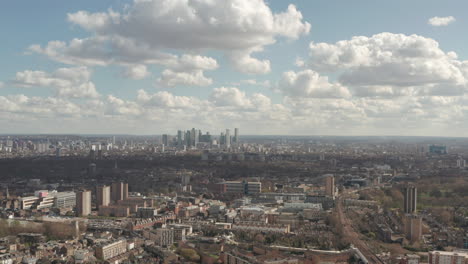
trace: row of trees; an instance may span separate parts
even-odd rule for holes
[[[43,234],[49,239],[67,239],[71,238],[75,235],[76,231],[74,225],[70,223],[56,223],[48,222],[44,223],[28,222],[20,222],[16,220],[12,221],[10,220],[0,219],[0,237],[11,235],[17,236],[20,233],[38,233]],[[83,226],[80,227],[82,230]]]

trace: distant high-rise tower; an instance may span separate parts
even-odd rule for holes
[[[237,128],[235,128],[234,139],[234,143],[239,143],[239,129]]]
[[[417,207],[417,188],[414,186],[409,186],[405,188],[404,199],[404,213],[407,214],[412,214],[416,213]]]
[[[231,144],[231,140],[230,131],[229,129],[226,129],[225,139],[225,143],[226,147],[228,147],[229,148]]]
[[[116,183],[112,183],[111,188],[111,195],[112,201],[116,202],[122,200],[126,200],[128,197],[128,183],[118,182],[114,182]]]
[[[183,145],[183,132],[180,130],[178,130],[177,135],[177,144],[179,147]]]
[[[422,237],[422,217],[415,214],[406,214],[404,217],[404,232],[406,237],[411,243],[415,243],[420,241]]]
[[[196,137],[197,133],[195,132],[197,132],[195,128],[192,128],[192,129],[190,133],[190,137],[191,145],[194,146],[196,145]]]
[[[97,206],[98,208],[102,206],[107,206],[110,204],[111,194],[110,186],[102,185],[104,186],[98,186],[96,192],[97,202]]]
[[[326,195],[334,198],[335,194],[335,180],[333,175],[328,175],[326,178],[326,182],[325,191]]]
[[[225,143],[225,134],[222,132],[221,132],[219,140],[219,144],[222,145],[226,144]]]
[[[162,137],[162,143],[164,146],[168,146],[168,135],[167,134],[163,134]]]
[[[82,190],[77,193],[76,198],[76,214],[79,216],[86,216],[90,214],[91,212],[91,191],[86,190]]]
[[[198,130],[195,130],[194,142],[194,146],[197,146],[200,141],[200,137],[201,131],[197,129]]]
[[[192,145],[191,142],[191,131],[189,130],[187,130],[185,134],[185,144],[186,146],[190,146]]]

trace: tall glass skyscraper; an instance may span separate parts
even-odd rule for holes
[[[226,147],[228,147],[229,148],[231,144],[231,140],[230,131],[229,129],[226,129],[225,139],[225,143]]]

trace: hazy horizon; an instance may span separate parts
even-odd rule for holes
[[[243,135],[240,135],[240,138],[265,137],[282,137],[317,138],[384,138],[414,138],[421,139],[425,138],[436,139],[468,139],[468,137],[454,136],[429,136],[407,135],[292,135],[270,134],[247,134]],[[165,134],[172,136],[177,136],[177,133],[143,134],[110,134],[106,133],[98,134],[100,133],[94,134],[66,133],[56,133],[58,134],[50,133],[11,133],[0,133],[0,137],[11,136],[41,136],[39,137],[48,136],[67,136],[90,137],[110,137],[114,136],[119,137],[160,137]],[[212,133],[209,131],[212,136],[217,137],[220,135],[217,133]]]

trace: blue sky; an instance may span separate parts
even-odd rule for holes
[[[169,133],[194,126],[204,130],[220,129],[230,125],[240,126],[247,134],[272,134],[435,135],[464,136],[466,112],[465,106],[468,75],[468,43],[466,10],[468,5],[467,1],[370,1],[340,1],[218,0],[208,9],[206,4],[198,6],[192,3],[209,1],[173,1],[167,14],[172,17],[180,16],[182,22],[166,23],[156,14],[164,5],[164,1],[153,0],[147,5],[155,9],[145,16],[136,16],[145,8],[132,1],[7,1],[0,11],[0,30],[4,37],[0,51],[0,97],[1,133],[124,133],[147,134]],[[150,61],[124,53],[127,48],[112,48],[112,54],[74,53],[69,43],[74,39],[99,39],[104,39],[101,48],[106,52],[116,39],[147,46],[146,55],[160,52],[172,57],[173,61]],[[197,10],[195,20],[213,18],[215,22],[199,29],[200,40],[191,41],[198,36],[188,37],[190,25],[184,23],[185,10]],[[54,49],[54,55],[45,51],[49,41],[62,41],[68,50]],[[445,25],[432,26],[428,21],[432,17],[453,18]],[[333,53],[324,52],[320,45],[310,48],[310,42],[333,45]],[[350,41],[356,36],[366,36],[366,40],[357,43]],[[227,41],[215,39],[217,27]],[[276,17],[285,13],[288,20],[281,24]],[[103,14],[103,26],[93,14]],[[158,37],[173,38],[173,46]],[[123,22],[123,15],[129,15],[133,22]],[[119,14],[118,22],[111,17],[112,11]],[[90,63],[90,56],[104,56]],[[143,22],[152,25],[139,31]],[[369,54],[358,53],[364,48],[370,50]],[[345,54],[335,62],[337,54]],[[297,58],[304,62],[296,66]],[[94,126],[103,122],[107,126]],[[345,41],[342,47],[337,41]],[[287,9],[292,4],[294,10]]]

